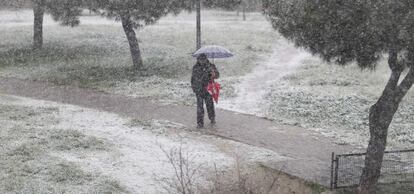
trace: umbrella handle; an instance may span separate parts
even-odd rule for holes
[[[212,75],[211,78],[213,84],[214,82],[214,80],[216,76],[214,70],[214,69],[211,70]]]

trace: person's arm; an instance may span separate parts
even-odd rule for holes
[[[212,70],[214,74],[214,79],[218,79],[220,76],[220,74],[215,65],[216,64],[211,64]]]

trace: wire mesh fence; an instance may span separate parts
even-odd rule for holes
[[[385,152],[381,169],[381,175],[379,181],[380,184],[384,184],[404,182],[414,182],[414,149],[410,150],[405,150],[389,151]],[[331,188],[335,189],[340,188],[356,186],[359,184],[359,180],[364,166],[365,158],[366,153],[346,154],[336,155],[332,153],[331,181]]]

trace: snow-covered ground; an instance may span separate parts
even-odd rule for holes
[[[4,40],[0,44],[0,75],[25,79],[46,80],[57,84],[72,85],[83,87],[90,87],[108,92],[131,96],[148,98],[157,101],[190,105],[194,104],[195,98],[189,85],[191,69],[195,62],[194,58],[190,55],[194,50],[195,25],[194,20],[195,14],[184,12],[176,16],[168,16],[161,19],[154,25],[150,25],[136,30],[146,70],[142,75],[133,73],[128,43],[120,23],[104,17],[96,16],[82,16],[80,26],[72,28],[60,26],[47,15],[45,17],[44,40],[44,50],[35,57],[31,52],[32,26],[32,14],[30,10],[23,11],[0,11],[0,22],[9,26],[0,30],[0,37]],[[272,44],[279,36],[272,31],[271,26],[260,13],[247,13],[247,21],[242,21],[241,16],[237,16],[235,12],[224,12],[209,10],[203,10],[203,44],[215,44],[224,46],[236,54],[232,59],[214,60],[222,76],[220,82],[223,86],[222,97],[233,96],[233,83],[237,82],[239,76],[248,73],[261,60],[260,55],[267,55],[272,53]]]
[[[273,86],[280,84],[287,84],[280,81],[282,77],[295,72],[298,67],[304,64],[303,61],[311,59],[316,59],[312,55],[295,47],[285,39],[280,38],[275,44],[272,55],[264,61],[255,67],[251,73],[249,73],[240,79],[240,83],[236,84],[235,89],[236,97],[222,100],[218,105],[219,108],[227,109],[239,112],[258,115],[261,116],[265,116],[264,109],[267,104],[266,102],[265,96]]]
[[[33,21],[31,21],[33,16],[33,10],[21,10],[17,11],[11,10],[12,11],[5,10],[1,10],[0,24],[4,27],[28,26],[33,26]],[[83,17],[82,20],[82,25],[121,25],[120,22],[116,22],[115,20],[109,20],[111,19],[105,20],[100,18],[102,17],[91,15],[93,16]],[[44,17],[43,25],[46,26],[55,25],[59,23],[55,21],[54,21],[51,16],[52,15],[46,14]]]
[[[277,33],[260,13],[252,13],[248,15],[248,21],[243,21],[233,12],[222,12],[207,10],[203,12],[203,41],[207,44],[219,44],[227,47],[235,53],[235,58],[215,61],[222,75],[219,81],[222,85],[222,93],[218,107],[226,109],[268,117],[280,123],[300,126],[337,139],[338,143],[366,146],[368,137],[367,120],[369,106],[378,98],[390,73],[383,60],[375,71],[362,71],[353,65],[345,67],[323,62],[317,57],[295,47]],[[0,72],[1,76],[22,78],[32,80],[44,80],[59,84],[93,88],[112,93],[145,98],[160,102],[193,105],[195,100],[189,85],[189,78],[194,60],[189,54],[194,50],[193,39],[188,37],[194,37],[194,13],[182,13],[176,17],[170,16],[161,19],[156,25],[148,26],[137,31],[147,69],[143,76],[131,72],[130,55],[125,37],[120,24],[109,19],[92,16],[81,17],[81,26],[74,28],[60,27],[47,16],[45,31],[45,48],[41,58],[34,58],[26,48],[30,48],[32,16],[31,10],[25,11],[1,11],[0,23],[8,28],[1,28],[0,63],[5,65]],[[401,105],[390,128],[389,148],[412,147],[414,138],[413,103],[414,92],[410,92]]]
[[[368,120],[369,107],[378,99],[388,78],[389,72],[385,59],[381,59],[376,70],[361,70],[354,63],[344,67],[335,64],[322,61],[319,57],[311,55],[306,51],[295,47],[285,39],[280,38],[275,45],[273,55],[257,65],[253,71],[245,76],[240,78],[240,82],[235,87],[235,97],[221,100],[217,107],[267,117],[284,124],[300,126],[306,129],[312,130],[329,137],[335,138],[338,144],[350,144],[361,147],[366,147],[369,139]],[[401,104],[399,110],[396,114],[389,130],[388,149],[395,149],[412,148],[414,144],[414,134],[412,130],[414,122],[412,115],[414,114],[412,100],[414,96],[414,91],[410,91]]]
[[[111,113],[51,102],[11,96],[0,95],[0,105],[3,110],[5,106],[12,107],[7,114],[2,114],[0,120],[2,138],[9,140],[15,138],[15,142],[20,145],[30,142],[33,147],[46,144],[42,152],[48,156],[41,156],[43,163],[50,162],[50,167],[55,166],[54,162],[43,159],[50,157],[57,161],[62,161],[81,169],[86,174],[94,174],[94,177],[106,177],[120,187],[131,193],[156,193],[165,192],[162,181],[174,179],[174,171],[165,152],[182,148],[182,153],[189,155],[192,168],[201,166],[199,170],[199,181],[206,181],[210,174],[214,172],[216,167],[220,172],[231,170],[236,163],[241,161],[246,164],[262,163],[289,160],[269,150],[194,132],[188,132],[182,125],[165,121],[141,121],[137,118],[127,118]],[[5,157],[16,144],[5,141],[1,144],[0,156],[0,164],[4,162]],[[0,191],[6,191],[11,188],[15,191],[23,191],[18,187],[14,188],[6,184],[0,184]],[[0,168],[2,182],[13,175],[4,172],[5,169]],[[20,132],[11,130],[15,127],[21,127],[25,134],[33,134],[26,138],[23,133],[17,138]],[[53,180],[38,183],[40,188],[44,184],[57,184]],[[20,166],[16,166],[17,173],[25,169]],[[44,139],[37,143],[33,139]],[[51,110],[46,114],[41,110]],[[46,165],[42,171],[49,170]],[[41,173],[36,173],[42,180]],[[66,139],[73,136],[75,139]],[[18,163],[27,163],[19,160]],[[56,173],[61,173],[58,169]],[[77,191],[83,193],[81,189]],[[31,181],[30,177],[27,181]]]

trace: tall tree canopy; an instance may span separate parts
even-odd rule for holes
[[[377,61],[383,56],[388,57],[388,65],[392,72],[383,92],[376,103],[370,108],[369,121],[370,139],[359,189],[360,193],[373,193],[380,175],[380,171],[387,138],[388,128],[401,101],[411,87],[414,81],[414,1],[410,0],[354,0],[350,1],[336,0],[263,0],[264,12],[268,17],[274,27],[285,37],[292,41],[298,46],[304,48],[328,61],[334,61],[342,65],[355,61],[362,68],[373,68],[377,65]],[[403,74],[404,70],[408,71],[404,78]]]
[[[89,7],[107,17],[121,22],[130,46],[133,64],[135,68],[139,69],[144,68],[138,41],[134,29],[138,29],[148,25],[153,24],[162,17],[170,13],[178,14],[181,10],[190,7],[191,1],[187,0],[96,0],[87,2]]]

